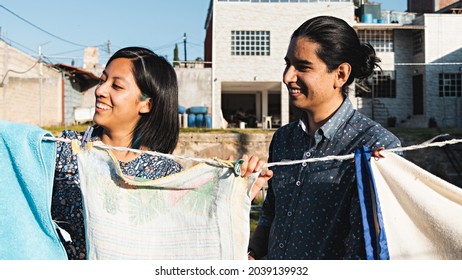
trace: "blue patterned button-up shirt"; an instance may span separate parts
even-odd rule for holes
[[[274,175],[269,184],[268,194],[263,206],[263,213],[259,221],[260,226],[270,227],[267,259],[365,259],[365,254],[363,232],[355,176],[355,168],[353,160],[337,161],[337,160],[272,167]],[[344,155],[353,153],[358,148],[364,145],[374,149],[380,147],[391,148],[400,147],[400,140],[386,129],[354,109],[348,98],[328,121],[316,131],[314,139],[308,135],[305,121],[293,122],[281,128],[275,133],[270,147],[269,162],[318,158],[331,155]]]

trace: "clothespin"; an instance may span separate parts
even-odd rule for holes
[[[237,160],[234,164],[234,172],[236,176],[240,176],[241,174],[241,166],[245,161],[242,159]]]
[[[83,137],[81,141],[80,148],[83,151],[85,151],[87,147],[88,142],[90,142],[91,136],[93,131],[93,127],[91,126],[89,126],[86,130]]]
[[[384,151],[384,147],[379,147],[381,148],[378,148],[375,150],[371,152],[371,156],[377,158],[377,159],[384,158],[386,158],[381,154],[380,153],[383,149]]]

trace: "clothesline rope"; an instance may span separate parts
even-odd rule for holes
[[[110,150],[123,151],[127,151],[142,154],[144,153],[156,156],[162,156],[174,160],[176,159],[189,160],[202,163],[206,163],[217,166],[224,167],[230,167],[230,165],[221,160],[215,159],[208,159],[168,154],[152,151],[148,151],[123,147],[116,147],[99,143],[93,143],[94,147]],[[462,143],[462,139],[454,139],[438,142],[428,143],[438,137],[436,137],[420,144],[403,147],[380,150],[380,153],[384,153],[415,150],[431,147],[442,147],[446,145],[452,145]],[[327,156],[319,158],[312,158],[300,160],[290,160],[278,162],[266,163],[264,167],[280,166],[322,161],[336,160],[340,161],[354,158],[354,153],[350,154],[337,156]],[[53,141],[60,141],[69,143],[73,140],[69,139],[50,137],[43,137],[44,140]]]

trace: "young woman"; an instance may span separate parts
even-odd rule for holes
[[[117,51],[109,60],[95,91],[96,100],[94,120],[96,124],[90,141],[99,140],[108,145],[119,147],[127,147],[144,150],[151,150],[163,153],[171,153],[176,146],[179,134],[178,111],[178,90],[176,74],[173,68],[166,60],[147,49],[138,47],[129,47]],[[76,156],[72,154],[71,144],[57,141],[57,155],[52,203],[52,216],[61,229],[69,234],[71,238],[64,238],[65,234],[60,236],[68,255],[69,259],[86,259],[85,233],[82,200]],[[155,156],[124,151],[113,151],[124,174],[149,179],[156,179],[182,171],[183,167],[179,163],[161,156]],[[245,162],[242,167],[243,174],[247,175],[262,168],[264,162],[256,157],[250,157],[244,156]],[[82,139],[83,133],[68,130],[62,132],[60,137],[70,139]],[[257,186],[262,187],[272,174],[268,173],[257,180]]]

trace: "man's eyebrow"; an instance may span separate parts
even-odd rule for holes
[[[314,64],[309,60],[303,59],[299,59],[295,58],[291,61],[286,57],[284,58],[286,62],[291,62],[291,64],[302,65],[306,66]]]

